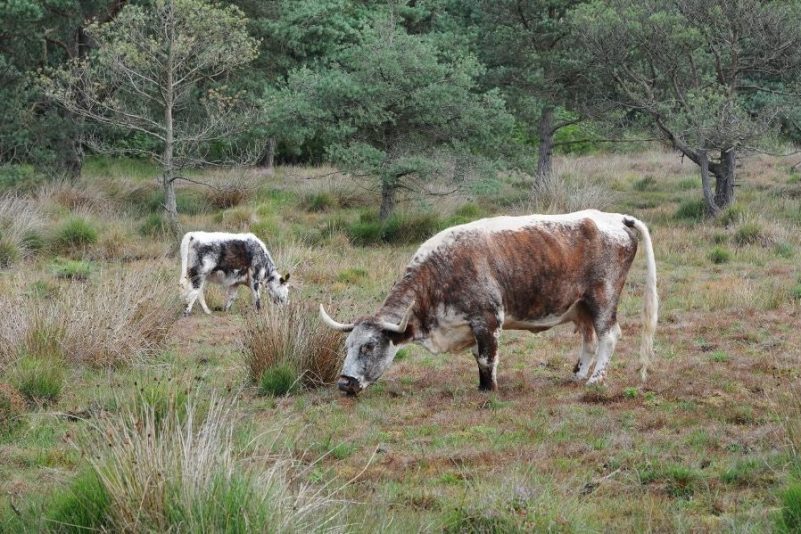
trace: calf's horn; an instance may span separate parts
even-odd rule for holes
[[[384,330],[397,333],[402,333],[406,331],[407,326],[408,322],[411,317],[415,301],[413,300],[410,304],[405,313],[400,323],[396,324],[391,323],[382,321],[379,326]]]
[[[326,312],[322,304],[320,304],[320,316],[324,323],[328,325],[332,329],[344,332],[348,332],[352,331],[355,325],[353,323],[349,324],[345,324],[337,322],[330,317]]]

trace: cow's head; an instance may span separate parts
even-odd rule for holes
[[[290,276],[288,272],[284,277],[278,272],[274,270],[266,279],[267,290],[274,304],[286,304],[288,301],[288,283]]]
[[[385,321],[378,317],[369,317],[350,324],[339,323],[331,318],[320,304],[320,314],[323,321],[330,327],[336,330],[349,333],[346,342],[346,356],[338,383],[339,390],[355,395],[379,379],[392,362],[399,347],[397,343],[404,337],[414,304],[412,301],[399,323]]]

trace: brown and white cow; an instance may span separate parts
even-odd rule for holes
[[[207,281],[222,284],[226,289],[226,301],[223,309],[229,310],[235,300],[238,286],[247,285],[251,289],[255,306],[259,310],[261,306],[260,290],[264,283],[274,303],[283,305],[288,299],[288,286],[289,274],[283,276],[278,272],[271,256],[264,243],[252,233],[234,233],[193,231],[185,234],[180,245],[181,261],[181,274],[179,282],[186,304],[184,314],[189,315],[197,299],[206,314],[212,313],[205,302],[203,290]]]
[[[378,379],[390,365],[400,345],[416,342],[434,353],[458,351],[470,347],[478,363],[480,390],[497,389],[498,339],[502,329],[541,331],[572,321],[584,339],[574,371],[575,380],[585,380],[595,359],[595,368],[587,383],[602,382],[620,333],[616,315],[619,298],[641,238],[644,246],[647,268],[642,317],[643,325],[640,361],[643,381],[653,352],[653,341],[657,320],[656,266],[650,235],[645,223],[626,215],[587,210],[568,214],[488,218],[446,229],[425,242],[414,255],[402,278],[396,282],[377,314],[347,324],[337,323],[320,307],[321,318],[332,328],[350,333],[346,341],[346,357],[337,387],[354,395]]]

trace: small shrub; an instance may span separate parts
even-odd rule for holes
[[[91,223],[84,219],[79,217],[69,217],[57,230],[52,240],[55,250],[65,252],[84,248],[96,243],[98,239],[98,233],[95,227]]]
[[[645,191],[651,191],[655,189],[657,182],[655,178],[651,175],[646,175],[646,176],[638,180],[633,183],[632,188],[636,191],[644,192]]]
[[[263,395],[281,396],[286,395],[294,391],[298,387],[299,377],[296,369],[285,363],[268,368],[263,372],[259,381],[259,392]]]
[[[778,531],[789,534],[801,532],[801,482],[795,481],[786,489],[781,493],[781,513]]]
[[[20,424],[26,408],[24,399],[14,387],[5,383],[0,383],[0,437],[8,434],[14,431]]]
[[[718,222],[726,227],[734,226],[743,222],[745,218],[745,212],[740,206],[734,205],[728,207],[718,215]]]
[[[337,200],[331,193],[325,192],[317,192],[319,193],[310,194],[305,197],[302,204],[308,212],[320,212],[327,211],[333,208],[337,207]]]
[[[0,269],[7,268],[18,261],[19,261],[21,255],[18,247],[12,242],[0,237]]]
[[[363,213],[358,222],[351,224],[347,229],[347,235],[354,244],[363,246],[382,242],[399,244],[412,243],[423,241],[438,231],[444,225],[435,213],[404,214],[394,214],[382,223],[372,213]]]
[[[73,480],[66,490],[55,491],[45,503],[44,517],[47,524],[63,526],[72,531],[101,531],[105,525],[111,503],[110,496],[97,474],[92,468],[84,468]]]
[[[713,248],[709,255],[710,261],[715,264],[721,264],[728,263],[731,259],[731,253],[727,249],[718,246]]]
[[[638,391],[636,387],[628,387],[624,389],[623,393],[624,397],[632,399],[637,397],[639,392]]]
[[[169,224],[164,216],[160,213],[152,213],[147,216],[138,229],[139,234],[143,236],[161,238],[170,235],[171,230]]]
[[[350,225],[347,229],[347,233],[348,237],[354,245],[360,245],[362,246],[374,244],[381,242],[383,234],[383,225],[378,221],[369,221],[361,220]]]
[[[724,351],[719,350],[712,353],[710,357],[710,360],[717,363],[723,363],[728,362],[729,358],[728,354]]]
[[[774,250],[777,256],[785,259],[789,259],[794,256],[794,252],[793,247],[789,243],[783,242],[779,242],[774,246]]]
[[[754,244],[760,240],[762,236],[762,228],[758,223],[750,222],[749,223],[745,223],[738,228],[734,236],[735,243],[740,246]]]
[[[66,260],[58,258],[54,261],[51,267],[51,270],[56,278],[80,281],[86,280],[90,278],[93,268],[91,262],[80,260]]]
[[[681,203],[674,214],[674,218],[680,220],[698,221],[702,220],[705,214],[705,205],[703,200],[688,200]]]
[[[30,401],[45,403],[55,401],[59,396],[63,388],[64,380],[63,362],[56,358],[26,355],[19,359],[11,370],[10,377],[13,386]]]
[[[301,303],[291,302],[279,310],[269,311],[265,314],[253,314],[246,316],[243,338],[245,361],[251,382],[262,385],[263,376],[271,369],[284,367],[291,370],[291,382],[287,371],[282,370],[276,371],[267,379],[269,384],[273,380],[278,384],[296,383],[300,386],[312,387],[336,381],[341,365],[340,347],[341,334],[325,326],[319,319],[317,310],[312,306]]]
[[[350,268],[339,272],[337,276],[337,280],[344,283],[353,284],[357,283],[363,280],[368,277],[368,273],[365,269],[359,268]]]
[[[254,189],[244,182],[237,182],[218,187],[207,189],[205,194],[208,204],[217,209],[226,209],[237,206],[245,202],[253,196]]]

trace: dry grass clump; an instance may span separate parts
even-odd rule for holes
[[[585,169],[580,165],[578,160],[568,160],[558,164],[552,176],[538,184],[534,187],[532,197],[525,209],[525,213],[560,213],[571,212],[586,209],[594,209],[605,210],[612,206],[615,200],[613,192],[600,180],[590,179]]]
[[[108,271],[99,273],[94,279],[81,283],[67,282],[56,295],[44,299],[30,298],[19,281],[10,292],[0,296],[0,307],[7,311],[8,319],[0,323],[0,367],[23,355],[42,356],[42,346],[55,347],[67,361],[95,365],[111,365],[130,361],[143,353],[160,346],[172,324],[177,320],[180,307],[170,278],[164,274],[157,274],[147,270],[130,268],[124,274]]]
[[[37,203],[31,199],[14,195],[5,195],[0,198],[0,268],[7,267],[16,261],[37,251],[43,244],[42,232],[44,225],[44,218]]]
[[[211,185],[205,192],[205,196],[209,204],[218,209],[225,209],[240,205],[248,201],[253,198],[257,189],[257,184],[255,178],[246,176],[241,174],[233,178],[228,178],[218,185]]]
[[[260,383],[264,393],[285,394],[296,385],[311,387],[332,383],[337,378],[342,362],[340,354],[341,334],[325,326],[319,318],[316,308],[308,303],[290,302],[287,306],[271,308],[264,313],[246,316],[243,338],[245,361],[251,381]]]
[[[294,464],[280,455],[256,456],[253,451],[236,446],[234,405],[213,395],[201,410],[196,399],[190,399],[183,415],[172,409],[159,418],[152,406],[124,407],[118,415],[101,418],[82,441],[91,467],[82,471],[68,488],[50,496],[41,509],[31,506],[14,519],[18,530],[33,531],[43,529],[118,532],[253,532],[289,533],[325,530],[341,531],[343,526],[336,524],[342,510],[331,498],[305,485],[296,475]]]
[[[0,436],[9,433],[17,427],[26,409],[26,404],[24,399],[20,393],[11,385],[4,383],[0,383]]]

